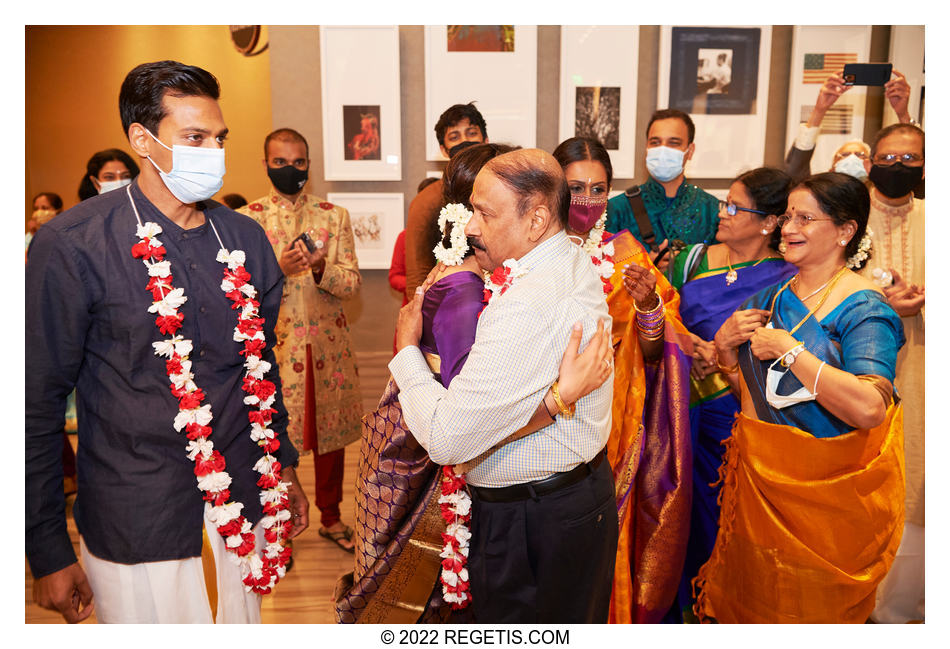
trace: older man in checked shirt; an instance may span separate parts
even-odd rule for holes
[[[470,201],[475,212],[466,229],[481,267],[492,270],[511,258],[520,271],[505,292],[494,296],[482,313],[471,352],[463,368],[447,390],[435,380],[419,349],[421,288],[400,316],[396,355],[389,366],[401,391],[400,400],[408,426],[434,462],[442,465],[459,464],[477,458],[525,424],[556,377],[563,347],[574,321],[583,323],[585,344],[608,313],[601,286],[588,257],[565,236],[570,191],[554,157],[540,150],[518,150],[492,159],[477,176]],[[466,476],[473,499],[472,537],[469,564],[473,611],[478,622],[546,623],[606,622],[618,533],[612,474],[603,452],[610,432],[613,378],[575,404],[560,404],[552,425],[500,447],[479,462]]]

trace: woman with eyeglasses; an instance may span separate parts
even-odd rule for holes
[[[710,560],[699,570],[696,615],[722,622],[767,623],[865,623],[874,607],[876,587],[890,567],[901,538],[904,487],[902,411],[893,391],[897,354],[905,339],[901,322],[877,285],[854,272],[864,266],[870,254],[867,227],[870,201],[866,186],[849,175],[832,172],[811,176],[790,192],[787,211],[779,218],[786,260],[797,268],[796,274],[754,294],[741,308],[762,318],[741,327],[724,325],[714,338],[720,367],[739,388],[741,407],[723,458],[720,528]]]
[[[615,365],[612,427],[607,447],[614,478],[620,528],[609,617],[611,623],[655,623],[661,621],[676,594],[688,536],[691,481],[688,417],[690,338],[678,314],[679,296],[651,260],[647,249],[626,229],[612,235],[605,233],[607,199],[612,178],[610,155],[598,140],[575,136],[559,144],[552,154],[563,169],[571,195],[567,235],[587,252],[602,280],[611,318]]]
[[[721,444],[729,435],[740,402],[715,364],[713,338],[725,321],[740,329],[761,325],[761,314],[756,311],[736,311],[745,300],[763,288],[792,275],[795,269],[785,262],[776,250],[779,238],[778,215],[784,214],[792,179],[779,169],[763,167],[742,174],[731,184],[725,201],[720,202],[719,221],[715,245],[697,244],[686,248],[677,255],[671,265],[673,286],[680,291],[680,313],[684,324],[693,336],[694,350],[690,392],[690,425],[693,454],[693,487],[690,528],[686,559],[677,597],[667,616],[667,621],[676,622],[692,619],[692,580],[711,553],[716,537],[719,514],[717,481],[722,454]]]

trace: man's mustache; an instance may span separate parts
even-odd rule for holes
[[[484,252],[486,249],[480,238],[473,236],[467,236],[467,242],[470,248],[476,249],[480,250]]]

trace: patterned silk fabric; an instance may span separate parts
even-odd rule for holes
[[[721,471],[723,480],[720,530],[713,553],[694,583],[699,591],[695,611],[700,620],[712,618],[721,623],[865,623],[874,607],[876,588],[890,567],[900,542],[903,523],[904,479],[902,405],[891,405],[883,423],[871,430],[857,430],[832,438],[818,438],[798,428],[761,422],[739,413]]]
[[[614,623],[658,623],[673,602],[682,570],[688,537],[692,486],[692,456],[688,415],[692,342],[678,315],[679,296],[650,260],[644,248],[626,230],[613,238],[615,267],[608,304],[613,323],[615,369],[612,425],[607,454],[614,472],[620,531],[609,622]],[[649,269],[655,278],[657,293],[664,299],[666,316],[662,357],[656,364],[645,364],[640,347],[633,301],[623,287],[623,265],[631,262]]]
[[[439,467],[430,461],[426,452],[415,440],[404,424],[396,385],[391,379],[377,409],[365,417],[356,490],[356,535],[355,571],[343,586],[347,591],[337,596],[337,621],[345,623],[413,623],[424,613],[418,602],[429,601],[427,618],[446,619],[449,612],[441,597],[429,597],[437,583],[440,566],[441,534],[446,527],[439,514]]]

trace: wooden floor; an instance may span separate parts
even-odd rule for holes
[[[301,458],[298,475],[311,503],[309,528],[294,540],[294,566],[271,594],[263,598],[262,619],[264,623],[334,623],[335,618],[331,599],[335,582],[339,576],[353,568],[353,555],[338,549],[334,544],[318,535],[319,511],[313,504],[314,482],[312,455]],[[375,408],[389,375],[386,365],[392,356],[390,352],[357,352],[357,361],[361,383],[364,412]],[[354,489],[360,444],[354,443],[346,448],[343,493],[341,511],[344,522],[352,525],[354,518]],[[25,623],[64,623],[58,612],[45,610],[33,603],[32,593],[33,581],[27,564],[25,570]],[[71,513],[72,497],[67,502],[68,529],[77,555],[79,555],[79,539]],[[96,622],[94,615],[84,623]]]

